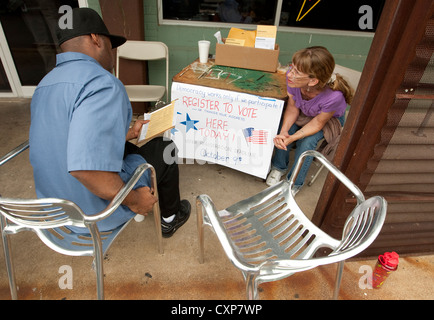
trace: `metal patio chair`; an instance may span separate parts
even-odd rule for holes
[[[151,170],[151,179],[154,189],[157,193],[155,170],[150,164],[146,163],[139,166],[129,180],[104,210],[94,215],[88,216],[74,203],[67,200],[54,198],[34,199],[13,199],[0,197],[0,217],[2,238],[7,271],[12,299],[17,299],[17,290],[13,265],[11,248],[9,236],[22,231],[34,231],[44,244],[55,251],[65,255],[74,256],[94,256],[93,265],[96,272],[97,290],[97,299],[104,299],[104,287],[103,258],[110,246],[116,238],[132,219],[121,226],[108,232],[100,232],[96,223],[110,216],[119,206],[146,170]],[[162,236],[159,205],[157,201],[153,208],[159,252],[163,253],[162,242]],[[0,164],[3,164],[28,148],[28,140],[0,159]],[[89,234],[76,234],[64,226],[75,226],[89,229]]]
[[[216,234],[226,254],[230,260],[242,273],[246,282],[247,299],[258,299],[258,287],[260,283],[280,280],[295,273],[311,269],[321,265],[339,263],[337,273],[333,298],[337,299],[345,260],[358,254],[367,248],[375,239],[379,233],[385,220],[387,204],[384,198],[378,196],[365,200],[364,196],[360,190],[322,155],[316,151],[306,151],[300,158],[292,176],[250,198],[241,201],[223,210],[218,211],[210,198],[206,195],[197,196],[197,215],[200,252],[199,261],[203,264],[204,256],[204,226],[211,227]],[[348,217],[343,230],[342,239],[338,240],[328,235],[313,224],[304,214],[297,204],[291,191],[294,181],[303,161],[306,156],[312,156],[316,158],[342,182],[354,195],[357,200],[357,204],[352,212]],[[331,252],[326,256],[316,258],[315,253],[322,248],[329,248]]]

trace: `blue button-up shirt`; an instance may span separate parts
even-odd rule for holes
[[[109,202],[94,195],[68,172],[80,170],[90,170],[119,172],[124,181],[133,173],[129,170],[146,161],[139,155],[129,156],[128,163],[124,162],[125,137],[128,130],[132,115],[131,105],[124,87],[120,81],[105,69],[94,59],[84,54],[75,52],[68,52],[57,55],[57,65],[40,83],[36,89],[31,102],[30,151],[30,160],[33,167],[36,192],[38,197],[53,197],[67,199],[73,201],[88,215],[96,214],[107,206]],[[134,214],[126,206],[122,206],[108,218],[98,223],[100,230],[110,230],[128,221]],[[148,177],[144,177],[140,186],[149,185]],[[70,227],[75,231],[84,231],[80,228]]]

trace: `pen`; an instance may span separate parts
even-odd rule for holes
[[[190,65],[189,65],[182,70],[180,75],[178,76],[180,77],[184,76],[182,75],[185,74],[185,71],[186,73],[189,69]]]
[[[212,66],[211,66],[205,70],[198,78],[199,79],[200,79],[211,70]]]

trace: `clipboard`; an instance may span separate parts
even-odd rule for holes
[[[174,112],[175,100],[169,104],[151,113],[144,113],[144,120],[149,120],[149,122],[143,125],[141,129],[140,133],[137,139],[137,144],[148,141],[153,138],[163,133],[167,130],[174,128]]]

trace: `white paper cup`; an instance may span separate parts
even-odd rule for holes
[[[199,59],[200,63],[206,63],[208,62],[208,58],[210,45],[210,41],[204,40],[200,40],[202,41],[198,41],[199,53]]]

